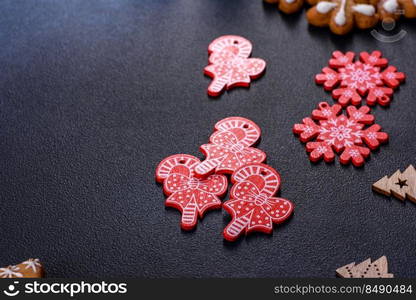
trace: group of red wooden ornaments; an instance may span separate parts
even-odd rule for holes
[[[198,216],[202,218],[207,210],[223,207],[233,218],[223,231],[225,240],[234,241],[243,233],[255,231],[272,233],[273,223],[281,223],[291,216],[294,206],[289,200],[274,197],[280,186],[280,176],[274,169],[264,163],[267,155],[262,151],[252,147],[258,140],[261,134],[260,128],[252,121],[241,117],[229,117],[218,122],[208,144],[202,145],[200,150],[207,157],[203,162],[191,155],[179,154],[168,157],[159,164],[156,171],[156,180],[163,184],[163,191],[167,196],[166,205],[176,208],[182,212],[181,227],[185,230],[192,230],[197,225]],[[381,51],[361,52],[358,60],[354,60],[355,56],[353,52],[343,53],[335,50],[327,66],[315,78],[316,83],[324,86],[325,90],[332,91],[332,95],[339,103],[332,105],[322,101],[312,113],[312,118],[304,118],[302,123],[294,125],[293,130],[305,145],[311,161],[316,162],[322,159],[329,163],[335,159],[335,153],[339,153],[340,163],[362,166],[372,150],[376,149],[389,138],[388,134],[381,131],[381,126],[376,124],[368,106],[361,106],[362,98],[366,98],[367,105],[389,106],[393,92],[405,79],[404,73],[398,72],[394,66],[389,66],[387,59],[382,57]],[[248,87],[252,79],[260,77],[264,72],[266,65],[264,60],[257,58],[251,58],[252,44],[244,37],[227,35],[216,39],[208,46],[209,64],[204,70],[205,74],[213,78],[208,88],[208,95],[217,97],[225,90],[237,86]],[[228,186],[225,174],[231,175],[232,186],[229,200],[222,203],[219,197],[225,196]],[[347,114],[341,113],[345,107]]]
[[[207,158],[202,162],[196,157],[185,154],[178,154],[167,157],[159,164],[156,170],[156,180],[163,184],[163,191],[167,196],[166,205],[182,211],[181,226],[184,230],[192,230],[197,225],[198,215],[201,219],[207,210],[223,208],[232,216],[232,220],[223,231],[224,239],[231,241],[236,240],[241,234],[256,231],[271,233],[273,228],[273,223],[281,223],[291,215],[294,207],[292,203],[286,199],[274,197],[280,186],[280,174],[271,167],[263,163],[266,159],[266,153],[252,146],[260,139],[261,130],[253,121],[239,117],[230,117],[217,122],[208,144],[201,145],[200,150]],[[225,174],[231,175],[232,187],[230,193],[230,199],[222,203],[220,198],[226,194],[228,187],[228,181]]]

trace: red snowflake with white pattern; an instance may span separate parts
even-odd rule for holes
[[[248,119],[240,117],[229,117],[219,121],[215,125],[214,132],[210,137],[209,144],[205,144],[200,147],[200,150],[207,158],[194,169],[198,177],[202,177],[212,172],[219,173],[226,173],[230,174],[243,165],[256,162],[260,163],[266,160],[266,154],[261,150],[251,147],[257,142],[261,135],[261,130],[254,122]]]
[[[208,94],[211,96],[219,96],[224,89],[229,89],[236,86],[241,86],[248,87],[252,79],[260,77],[265,70],[266,64],[264,60],[257,58],[249,58],[252,50],[252,44],[246,39],[239,36],[228,35],[226,36],[222,36],[214,40],[209,46],[208,50],[210,55],[209,58],[209,65],[205,67],[204,72],[207,75],[213,78],[213,80],[208,88]]]
[[[271,233],[273,228],[273,223],[281,223],[290,217],[294,209],[294,205],[288,200],[281,198],[273,197],[280,187],[280,174],[268,165],[256,163],[244,166],[240,168],[232,175],[231,179],[234,184],[230,192],[230,199],[223,204],[224,209],[232,216],[232,220],[226,227],[223,232],[224,238],[229,241],[235,241],[241,234],[256,231],[267,233]]]
[[[332,92],[332,96],[343,106],[350,105],[359,105],[362,101],[362,97],[367,96],[367,105],[374,105],[377,103],[383,106],[389,105],[393,92],[405,79],[405,74],[401,72],[397,72],[397,69],[393,66],[388,66],[388,60],[382,57],[381,51],[374,51],[370,54],[366,52],[360,52],[360,60],[354,61],[355,56],[354,52],[348,52],[345,54],[339,51],[335,51],[329,61],[329,67],[323,68],[322,73],[317,75],[315,79],[318,84],[323,84],[325,89]]]
[[[205,212],[212,209],[219,209],[222,204],[220,198],[227,192],[227,178],[223,175],[211,175],[203,179],[195,178],[194,168],[200,163],[199,159],[193,156],[184,154],[177,154],[168,157],[159,164],[156,170],[156,180],[163,184],[163,191],[168,197],[165,202],[166,206],[174,207],[182,212],[181,227],[185,230],[191,230],[196,226],[198,217],[202,218]]]
[[[312,118],[304,118],[302,124],[295,124],[293,130],[295,134],[298,134],[302,142],[307,142],[306,147],[307,151],[310,152],[310,161],[317,162],[323,158],[327,162],[333,161],[335,157],[335,152],[340,154],[340,163],[347,164],[351,161],[356,166],[360,166],[364,164],[366,159],[370,154],[370,149],[374,150],[378,148],[380,144],[388,141],[388,134],[380,131],[381,127],[377,124],[374,124],[374,116],[370,112],[369,106],[363,106],[358,109],[353,106],[347,106],[347,112],[348,116],[341,114],[342,109],[341,105],[336,104],[331,107],[327,102],[321,102],[316,110],[312,111]],[[367,128],[363,127],[373,124],[373,125]],[[317,141],[310,141],[315,139]]]

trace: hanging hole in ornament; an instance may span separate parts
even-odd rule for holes
[[[384,104],[387,104],[389,101],[390,100],[388,96],[384,95],[380,97],[380,102]]]
[[[249,127],[249,125],[248,124],[244,124],[243,127],[243,128],[248,129]]]
[[[234,40],[233,43],[234,44],[238,44],[239,43],[238,40]]]
[[[179,162],[181,164],[185,164],[186,160],[185,162],[185,159],[180,159]]]
[[[324,109],[328,108],[328,103],[324,102],[322,102],[319,104],[319,108]]]
[[[263,176],[265,176],[269,173],[267,171],[263,170],[259,173]]]

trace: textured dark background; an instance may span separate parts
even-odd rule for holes
[[[0,266],[19,262],[29,257],[38,257],[45,263],[49,277],[334,277],[336,268],[351,262],[388,255],[391,271],[398,277],[416,277],[416,205],[380,196],[371,192],[371,184],[381,177],[416,162],[415,97],[415,21],[402,22],[400,27],[409,33],[402,41],[391,44],[378,42],[367,32],[358,32],[345,37],[332,36],[326,29],[309,28],[302,13],[291,16],[281,15],[274,6],[264,5],[261,0],[115,1],[34,1],[2,0],[0,4],[0,225]],[[224,242],[221,233],[230,218],[224,211],[209,212],[193,233],[182,232],[179,226],[180,212],[165,208],[162,190],[154,181],[154,170],[159,161],[170,154],[183,153],[198,155],[199,146],[207,141],[216,121],[234,115],[250,118],[263,129],[260,146],[268,155],[268,163],[279,171],[283,180],[281,195],[296,204],[295,216],[283,226],[276,226],[273,235],[255,234],[231,244]],[[334,49],[360,51],[381,50],[391,63],[407,74],[407,82],[396,92],[391,108],[373,108],[377,121],[391,137],[390,143],[371,155],[364,168],[344,167],[339,162],[311,164],[303,146],[292,133],[293,124],[302,121],[322,99],[334,103],[330,95],[314,83],[313,76],[325,66]],[[210,80],[201,73],[207,62],[207,46],[213,39],[224,34],[239,34],[251,40],[254,46],[253,56],[265,59],[268,64],[265,76],[253,83],[250,89],[238,88],[224,94],[218,99],[211,99],[205,93]]]

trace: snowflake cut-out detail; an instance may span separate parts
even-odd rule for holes
[[[346,106],[350,104],[355,105],[361,104],[362,98],[366,96],[367,104],[374,105],[377,103],[383,106],[389,105],[394,91],[405,79],[405,74],[397,71],[396,67],[392,66],[388,66],[388,60],[382,57],[381,51],[374,51],[370,54],[362,51],[359,55],[360,59],[354,61],[355,53],[351,52],[343,53],[339,51],[335,51],[332,55],[334,57],[329,60],[329,66],[322,69],[323,73],[316,75],[315,79],[317,84],[322,84],[327,91],[332,91],[332,95],[334,99],[338,99],[339,104]]]
[[[365,159],[370,155],[370,150],[374,150],[378,148],[380,144],[388,141],[388,133],[380,132],[381,128],[379,124],[374,124],[374,117],[370,112],[369,106],[363,106],[358,109],[352,105],[347,107],[347,116],[341,113],[342,109],[341,105],[336,104],[331,107],[327,102],[321,102],[316,110],[312,111],[312,119],[308,117],[304,119],[302,124],[295,124],[293,129],[294,133],[299,135],[300,140],[306,144],[306,148],[310,155],[310,161],[317,162],[323,158],[327,162],[333,161],[335,157],[335,153],[341,153],[339,159],[341,163],[346,164],[351,162],[356,166],[361,166],[365,163]],[[365,125],[372,125],[373,125],[365,129]]]

